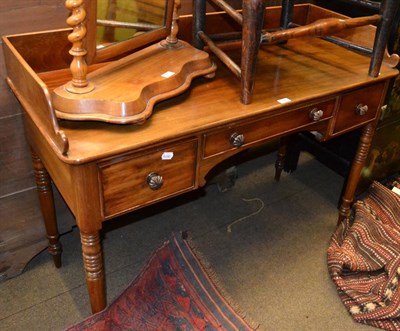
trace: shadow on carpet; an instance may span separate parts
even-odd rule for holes
[[[94,330],[194,330],[238,330],[243,331],[255,329],[233,308],[223,296],[210,277],[210,270],[205,268],[194,253],[187,240],[185,235],[172,235],[170,239],[154,252],[143,269],[132,283],[104,310],[67,329],[69,331]]]

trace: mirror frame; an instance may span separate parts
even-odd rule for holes
[[[86,59],[86,63],[91,64],[101,62],[114,58],[119,57],[129,52],[159,41],[165,38],[170,34],[173,15],[174,4],[174,0],[165,0],[166,4],[165,13],[165,24],[162,28],[147,32],[138,36],[110,45],[101,49],[97,49],[97,40],[96,36],[97,26],[97,0],[86,0],[85,2],[87,34],[85,43],[87,52]]]

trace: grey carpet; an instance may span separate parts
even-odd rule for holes
[[[326,248],[336,225],[338,199],[343,183],[342,178],[306,154],[302,154],[298,169],[292,174],[283,174],[280,183],[273,180],[275,156],[274,152],[237,165],[238,177],[233,188],[223,193],[214,185],[122,217],[119,221],[106,224],[103,240],[108,300],[112,300],[136,275],[152,251],[160,245],[174,231],[188,230],[196,248],[210,264],[226,294],[253,320],[260,324],[259,330],[322,330],[326,331],[347,330],[373,330],[373,328],[355,323],[344,308],[328,275],[326,264]],[[30,262],[23,274],[13,279],[0,283],[0,330],[59,330],[88,316],[90,312],[82,265],[79,236],[76,228],[71,232],[62,236],[63,251],[63,267],[58,270],[53,267],[51,259],[46,252],[41,253]],[[236,220],[241,220],[232,225],[230,233],[226,228]],[[63,212],[60,217],[72,217]]]

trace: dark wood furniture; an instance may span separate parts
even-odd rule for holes
[[[376,34],[373,46],[367,48],[362,45],[356,45],[345,40],[329,37],[330,41],[338,43],[344,46],[371,54],[371,62],[368,72],[370,76],[374,77],[378,76],[381,64],[383,60],[390,29],[400,3],[396,0],[382,0],[379,13],[374,15],[355,18],[351,18],[343,16],[339,17],[335,14],[330,14],[326,11],[326,16],[314,21],[312,16],[304,25],[295,24],[293,14],[294,0],[283,0],[280,18],[280,29],[273,31],[262,31],[264,16],[265,0],[256,0],[242,1],[242,12],[235,11],[225,0],[209,0],[218,6],[234,19],[238,23],[242,25],[241,41],[242,46],[240,66],[230,57],[214,41],[225,41],[232,38],[232,34],[208,36],[206,32],[207,28],[205,18],[207,0],[194,0],[194,14],[193,35],[194,45],[200,49],[206,46],[224,63],[241,82],[241,102],[248,105],[251,101],[254,84],[258,50],[261,44],[272,44],[281,43],[293,38],[332,36],[344,30],[372,24],[377,24]],[[367,0],[350,0],[354,3],[363,2],[370,2]],[[398,56],[392,60],[394,67],[398,62]]]
[[[364,128],[339,213],[339,220],[349,215],[353,196],[389,83],[397,74],[396,70],[383,66],[380,75],[374,78],[367,75],[370,59],[366,57],[320,39],[310,41],[292,40],[285,44],[269,46],[260,50],[257,83],[253,93],[253,102],[249,105],[241,104],[236,83],[225,68],[220,68],[215,79],[210,81],[199,78],[186,93],[157,105],[151,118],[141,126],[58,120],[52,102],[51,91],[69,80],[69,58],[64,54],[70,47],[67,38],[70,30],[55,30],[38,33],[3,37],[8,76],[7,80],[24,109],[26,137],[31,147],[37,186],[49,241],[49,250],[57,267],[61,265],[61,250],[51,187],[51,181],[56,185],[74,215],[80,231],[84,266],[92,311],[97,312],[105,307],[105,282],[100,235],[103,222],[120,215],[194,189],[205,184],[205,177],[210,170],[221,162],[243,150],[286,135],[301,131],[311,131],[322,140],[330,139],[358,128]],[[295,14],[303,17],[309,10],[308,6],[296,7]],[[89,65],[89,71],[98,69],[103,64]],[[277,8],[267,14],[275,17],[280,12]],[[365,105],[369,106],[367,113],[359,111]],[[240,56],[236,50],[230,56]]]
[[[386,102],[388,107],[382,112],[366,162],[355,194],[360,194],[368,189],[373,180],[386,180],[400,171],[400,160],[399,153],[400,139],[400,105],[399,92],[400,80],[398,76],[389,91]],[[327,141],[322,143],[316,140],[314,136],[307,133],[299,133],[290,138],[288,149],[284,164],[284,171],[291,172],[296,170],[299,157],[301,151],[307,151],[311,153],[321,162],[345,178],[351,166],[351,162],[355,153],[361,130],[356,130],[343,135],[338,139]],[[324,0],[318,0],[317,4],[349,16],[373,15],[379,12],[380,6],[380,1],[363,1],[343,0],[336,1]],[[388,47],[389,53],[400,53],[400,22],[399,18],[400,12],[399,7],[389,38]]]

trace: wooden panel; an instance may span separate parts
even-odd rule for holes
[[[67,27],[65,22],[68,12],[64,7],[63,2],[58,0],[28,0],[24,1],[6,0],[0,1],[0,30],[2,35],[21,33],[50,29]],[[6,74],[4,63],[3,49],[0,49],[0,117],[12,114],[19,113],[20,109],[16,100],[6,85],[4,81]],[[55,49],[48,48],[44,50],[50,49],[53,53]]]
[[[26,0],[22,1],[8,0],[2,0],[0,3],[0,11],[9,11],[17,9],[21,9],[27,7],[31,7],[40,5],[41,1],[42,0]],[[53,4],[54,3],[58,0],[52,0]]]
[[[191,141],[178,144],[174,146],[169,146],[165,148],[161,147],[148,153],[142,154],[138,156],[131,156],[117,162],[112,161],[101,165],[100,170],[102,179],[105,211],[105,215],[109,216],[128,211],[136,207],[153,202],[195,187],[194,186],[195,170],[197,150],[197,141]],[[156,173],[163,177],[163,183],[160,189],[153,190],[150,188],[146,180],[149,173]],[[165,153],[170,153],[167,159]]]
[[[1,118],[17,114],[23,112],[10,88],[8,86],[5,80],[6,74],[4,59],[4,55],[2,47],[0,47],[0,122]]]
[[[10,11],[12,10],[28,8],[40,6],[51,6],[55,7],[64,8],[64,1],[56,0],[1,0],[0,3],[0,11]]]
[[[65,68],[69,68],[72,58],[69,53],[71,46],[67,39],[69,30],[63,29],[51,34],[45,32],[28,35],[23,35],[16,38],[12,37],[8,38],[19,53],[32,68],[34,71],[39,72],[56,70]],[[40,57],[35,56],[39,53]]]
[[[47,136],[52,140],[51,145],[55,148],[57,153],[66,154],[68,143],[66,136],[58,129],[58,122],[55,116],[53,105],[50,98],[50,94],[46,86],[37,76],[32,74],[33,71],[20,56],[17,51],[7,38],[3,38],[4,47],[3,47],[5,59],[7,64],[7,80],[15,93],[19,101],[27,112],[28,116],[35,118],[40,125],[40,130],[45,131]]]
[[[62,28],[68,27],[65,21],[69,12],[62,6],[42,6],[32,7],[23,5],[23,8],[16,9],[14,10],[0,9],[0,30],[2,35],[7,35],[11,34],[38,31],[49,29]]]
[[[179,13],[180,15],[184,15],[191,14],[192,12],[192,1],[190,0],[182,0],[181,2],[181,6],[179,9]],[[226,2],[230,4],[232,7],[237,9],[241,8],[241,0],[226,0]],[[207,7],[207,12],[220,11],[222,10],[218,8],[218,7],[212,4],[209,1],[206,3]],[[272,1],[270,0],[266,0],[267,4],[269,4],[267,3]],[[274,0],[272,0],[273,3]]]

